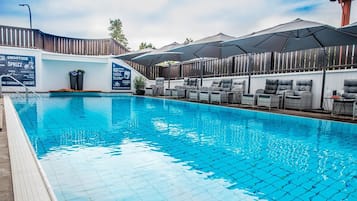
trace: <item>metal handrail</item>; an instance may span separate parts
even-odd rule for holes
[[[2,96],[2,80],[5,76],[6,77],[11,79],[20,85],[24,88],[25,88],[26,92],[25,91],[26,99],[28,99],[28,93],[30,92],[36,96],[36,97],[40,98],[40,97],[37,93],[30,89],[25,85],[21,82],[12,76],[7,74],[3,75],[0,75],[0,96]]]

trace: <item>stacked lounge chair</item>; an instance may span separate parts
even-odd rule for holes
[[[347,79],[349,80],[344,80],[344,93],[342,94],[340,99],[334,99],[333,104],[332,114],[352,115],[354,116],[354,111],[356,114],[356,109],[357,103],[356,105],[357,99],[357,79]]]
[[[164,78],[162,77],[157,77],[155,80],[155,85],[150,85],[150,87],[146,87],[145,90],[145,95],[156,96],[160,95],[164,95]]]
[[[312,91],[311,93],[312,87],[312,80],[297,80],[293,91],[287,92],[285,93],[284,104],[284,108],[290,109],[307,110],[311,110],[312,108]]]
[[[245,80],[241,81],[233,81],[231,92],[228,94],[231,94],[231,103],[236,103],[240,104],[241,102],[241,98],[245,91]]]
[[[185,77],[183,86],[175,86],[175,88],[171,90],[171,95],[176,98],[184,98],[188,97],[188,94],[190,90],[194,90],[197,89],[198,85],[198,79],[196,78],[186,78]]]
[[[285,94],[286,93],[292,90],[293,84],[293,80],[266,80],[266,89],[264,90],[261,89],[256,91],[257,97],[257,106],[262,106],[267,107],[270,109],[273,107],[277,108],[281,108],[283,104],[283,98]]]
[[[216,91],[216,90],[211,92],[210,97],[211,100],[209,101],[212,103],[217,103],[221,104],[223,102],[228,102],[228,92],[230,92],[232,87],[232,79],[222,79],[221,84],[219,88],[220,89]]]
[[[210,103],[210,95],[212,91],[219,90],[219,87],[221,83],[221,79],[220,81],[214,80],[211,84],[211,86],[209,87],[204,87],[200,89],[199,94],[199,101],[204,102]]]
[[[185,98],[186,88],[189,84],[189,78],[184,78],[184,82],[182,86],[175,86],[175,88],[171,89],[171,93],[168,94],[176,98]]]

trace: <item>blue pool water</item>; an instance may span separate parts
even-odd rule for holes
[[[114,97],[50,97],[32,100],[28,103],[17,100],[13,100],[25,129],[58,199],[62,201],[105,201],[109,200],[150,201],[171,200],[175,201],[244,200],[357,200],[357,125],[259,112],[255,112],[193,103],[128,96]]]

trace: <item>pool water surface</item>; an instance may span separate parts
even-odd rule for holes
[[[199,201],[220,200],[224,201],[237,200],[357,200],[357,124],[352,124],[228,108],[218,106],[122,95],[113,97],[45,97],[28,101],[13,99],[14,104],[39,160],[59,201],[108,201],[120,200],[136,201],[185,200]]]

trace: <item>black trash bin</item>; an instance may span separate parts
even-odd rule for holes
[[[78,75],[77,71],[71,71],[70,73],[69,71],[70,83],[70,88],[74,90],[77,90],[77,79]]]
[[[77,89],[79,90],[83,90],[83,81],[84,71],[82,70],[78,70],[77,73]]]

